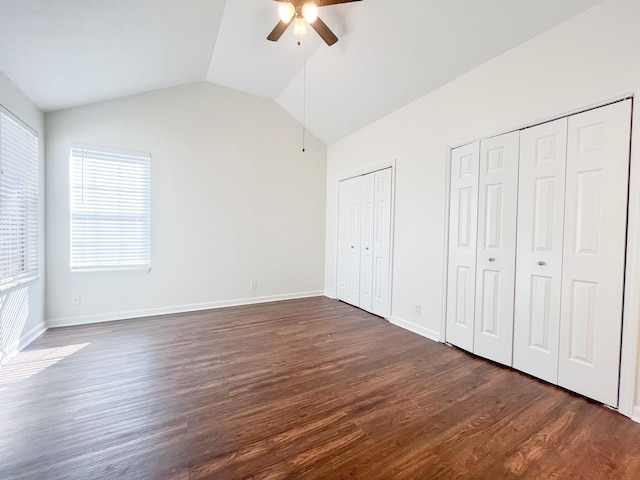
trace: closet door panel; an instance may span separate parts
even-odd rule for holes
[[[360,249],[361,227],[362,185],[360,177],[339,182],[339,212],[338,243],[338,299],[342,300],[355,306],[359,306],[360,294]]]
[[[349,232],[350,216],[350,180],[339,181],[339,190],[338,201],[339,205],[338,214],[338,248],[337,271],[337,298],[345,302],[347,298],[347,280],[348,270],[347,270],[350,245],[348,236]]]
[[[617,406],[619,372],[626,231],[630,133],[631,101],[627,100],[569,117],[565,219],[564,229],[563,270],[558,383],[562,386],[611,406]]]
[[[481,141],[480,150],[478,221],[478,243],[476,271],[476,315],[474,331],[474,353],[497,362],[507,365],[512,365],[516,228],[519,142],[519,132],[513,132]]]
[[[523,130],[520,139],[516,281],[515,297],[513,367],[552,383],[557,383],[561,288],[566,156],[567,118]]]
[[[373,174],[374,204],[373,212],[374,216],[372,244],[373,256],[372,297],[372,313],[388,319],[390,315],[391,305],[390,290],[391,238],[392,185],[392,168],[377,171]]]
[[[473,341],[475,297],[478,185],[479,163],[479,142],[452,149],[448,259],[447,302],[446,325],[446,341],[468,351],[473,351]]]
[[[359,307],[371,313],[373,304],[374,260],[374,220],[375,198],[374,191],[375,183],[374,174],[372,173],[361,177],[362,187],[362,207],[360,272],[360,290]]]

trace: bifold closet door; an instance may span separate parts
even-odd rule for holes
[[[387,319],[390,315],[390,274],[391,252],[392,196],[392,168],[382,170],[345,180],[339,182],[337,297],[341,300]]]
[[[373,212],[374,216],[373,229],[373,256],[372,305],[370,312],[385,318],[389,318],[391,311],[390,284],[391,275],[390,268],[391,264],[392,212],[392,169],[388,168],[374,173],[374,207]]]
[[[516,277],[513,358],[513,366],[517,369],[552,383],[557,383],[562,271],[566,153],[567,117],[523,130],[520,136],[520,149]]]
[[[513,132],[481,141],[480,148],[479,194],[478,201],[478,237],[476,271],[475,318],[473,352],[481,356],[506,365],[512,365],[516,230],[518,184],[519,132]]]
[[[362,192],[362,181],[357,177],[352,179],[344,180],[339,183],[338,256],[338,281],[337,295],[339,299],[358,307],[360,299],[360,248],[361,226]]]
[[[358,306],[367,311],[371,312],[373,304],[374,237],[375,201],[375,177],[373,172],[360,178],[362,183],[362,207],[361,236],[361,244],[360,249],[361,253],[360,264],[360,294]]]
[[[479,161],[479,142],[452,149],[451,156],[451,179],[448,248],[448,258],[446,328],[446,341],[468,351],[473,351],[476,265],[477,217]]]
[[[627,100],[569,117],[568,128],[566,188],[561,315],[558,384],[583,395],[612,406],[617,406],[618,392],[626,231],[630,135],[631,101]]]
[[[367,311],[386,318],[390,317],[390,296],[389,292],[390,280],[391,213],[391,201],[392,171],[388,168],[359,177],[362,183],[362,214],[360,274],[360,294],[359,307]]]

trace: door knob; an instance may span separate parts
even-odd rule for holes
[[[539,266],[543,266],[546,265],[546,262],[542,261],[539,261],[537,262]]]
[[[494,257],[490,257],[488,260],[491,262],[494,262],[495,260],[495,258]]]

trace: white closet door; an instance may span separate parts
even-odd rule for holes
[[[374,268],[374,209],[375,205],[374,184],[374,172],[361,177],[362,184],[362,212],[361,235],[360,283],[360,290],[359,307],[367,311],[372,312],[373,300],[373,294],[372,294],[374,278],[373,272]]]
[[[338,299],[342,300],[355,306],[359,306],[360,288],[360,248],[361,226],[362,184],[359,177],[339,182],[339,212],[338,241]]]
[[[468,351],[473,351],[473,341],[475,294],[477,223],[479,149],[479,141],[475,143],[453,149],[451,155],[451,177],[448,258],[446,328],[446,341]]]
[[[516,229],[519,143],[519,132],[512,132],[482,141],[480,148],[479,196],[478,205],[478,242],[476,276],[476,295],[474,337],[474,353],[494,361],[508,365],[512,364]]]
[[[516,278],[513,353],[513,367],[552,383],[557,383],[560,315],[565,182],[567,118],[558,120],[523,130],[520,136],[520,149]]]
[[[373,229],[373,280],[372,285],[373,295],[371,312],[375,314],[388,319],[391,311],[390,284],[391,244],[391,222],[392,200],[392,169],[388,168],[374,173],[374,200],[375,198]]]
[[[631,105],[631,101],[624,101],[569,117],[564,242],[559,368],[558,384],[562,386],[611,406],[617,406],[618,390],[627,209]]]
[[[347,297],[347,258],[349,250],[349,243],[347,239],[349,218],[349,180],[339,181],[338,188],[338,223],[337,276],[337,298],[341,300],[345,301]]]

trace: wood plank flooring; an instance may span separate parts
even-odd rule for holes
[[[379,318],[328,298],[314,298],[48,331],[0,372],[0,479],[321,479],[491,479],[514,478],[547,479],[640,479],[640,425],[615,412],[550,385],[400,329]]]

